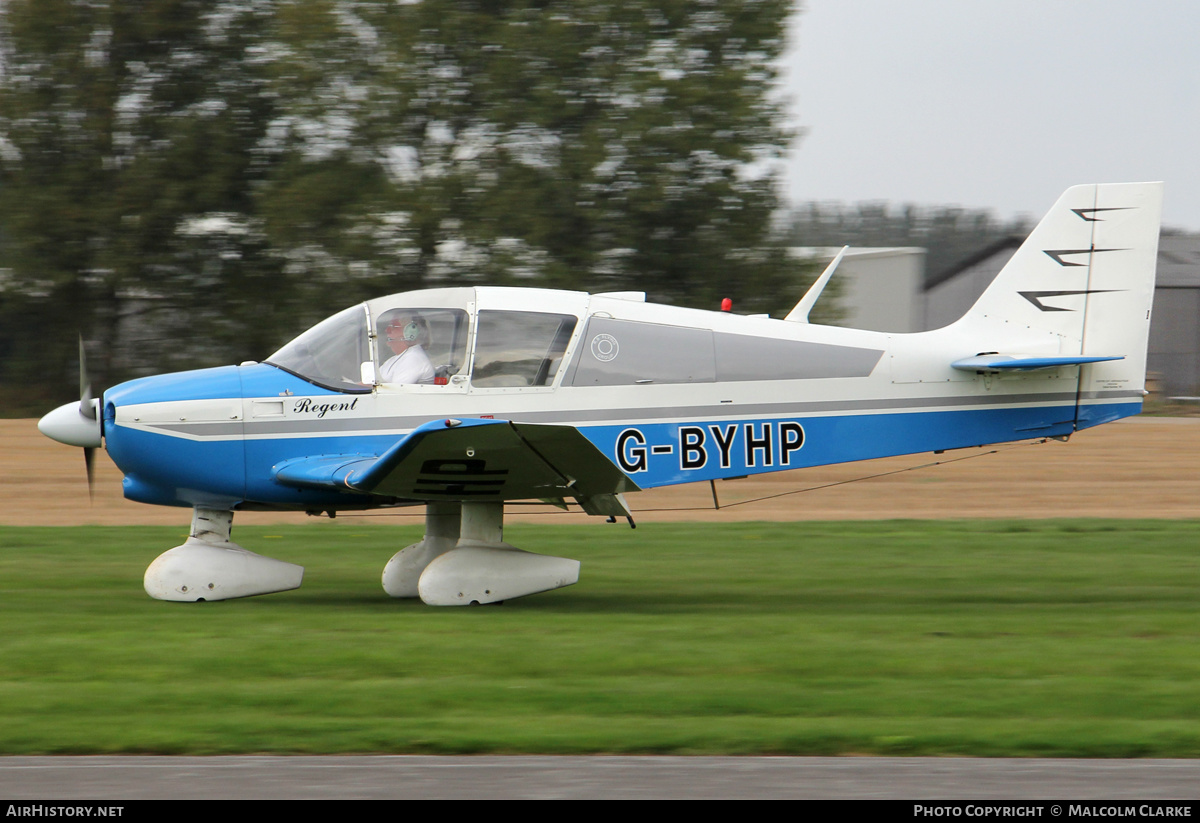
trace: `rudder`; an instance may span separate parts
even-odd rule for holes
[[[1096,203],[1091,212],[1084,212],[1093,227],[1093,248],[1087,288],[1082,354],[1124,354],[1124,360],[1096,364],[1081,371],[1076,423],[1077,428],[1086,428],[1140,411],[1145,385],[1147,351],[1155,282],[1162,199],[1162,183],[1097,185]]]

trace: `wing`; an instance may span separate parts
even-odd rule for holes
[[[515,423],[507,420],[449,419],[421,425],[381,455],[319,455],[290,460],[275,467],[277,481],[300,488],[339,489],[416,500],[492,501],[575,498],[589,514],[628,515],[628,509],[618,495],[640,489],[573,426]]]

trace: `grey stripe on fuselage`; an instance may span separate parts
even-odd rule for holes
[[[590,409],[531,412],[491,413],[496,419],[538,423],[586,423],[594,425],[632,421],[695,420],[710,418],[780,417],[833,412],[867,412],[887,410],[951,408],[955,407],[1039,404],[1075,404],[1075,392],[1058,392],[1014,395],[941,397],[788,403],[731,404],[613,409],[603,410]],[[368,433],[409,430],[438,417],[376,417],[361,419],[314,419],[236,423],[225,422],[153,425],[153,429],[198,437],[264,436],[269,435],[323,436],[344,432]],[[1088,393],[1092,399],[1142,398],[1142,392],[1133,390]]]

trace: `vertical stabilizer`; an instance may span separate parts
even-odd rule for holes
[[[1076,426],[1082,428],[1137,413],[1143,396],[1150,314],[1153,297],[1162,196],[1162,183],[1081,185],[1066,191],[958,325],[988,350],[1017,355],[1046,355],[1123,358],[1079,366]]]

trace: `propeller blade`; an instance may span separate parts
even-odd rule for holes
[[[90,447],[85,447],[84,452],[85,464],[90,502],[94,503],[94,453],[95,449]]]
[[[80,414],[88,419],[95,420],[97,416],[92,401],[91,383],[87,373],[84,343],[80,334],[79,340],[80,386]]]

